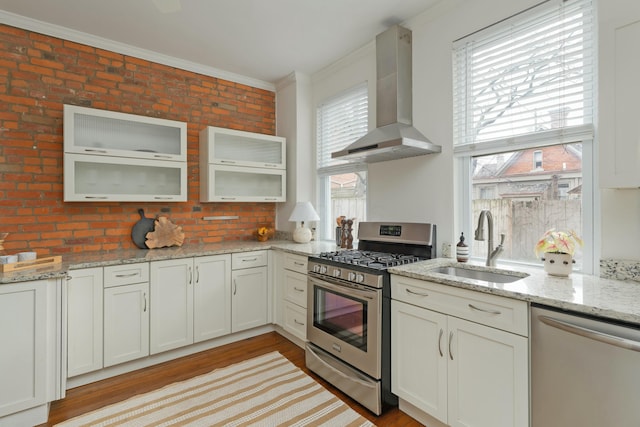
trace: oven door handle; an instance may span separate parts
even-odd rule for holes
[[[343,284],[338,285],[322,280],[318,279],[314,277],[308,276],[308,280],[310,284],[315,284],[319,286],[327,288],[340,293],[345,294],[347,291],[352,294],[371,300],[375,300],[379,292],[381,292],[381,289],[363,289],[359,287],[354,287],[348,284],[342,285]]]

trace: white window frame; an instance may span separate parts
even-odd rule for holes
[[[533,152],[533,161],[532,170],[541,169],[543,169],[543,155],[542,150],[537,150]],[[538,159],[539,156],[539,161]]]
[[[472,161],[473,157],[561,144],[582,143],[582,216],[583,228],[581,232],[584,243],[582,250],[583,258],[581,272],[589,274],[597,274],[599,266],[599,249],[595,245],[599,231],[596,222],[596,215],[599,199],[595,183],[597,175],[595,156],[594,128],[591,123],[581,125],[561,128],[517,136],[511,136],[503,139],[454,145],[454,167],[456,176],[459,177],[461,185],[456,188],[455,202],[461,213],[457,227],[467,235],[472,236],[477,224],[477,218],[472,218]],[[502,259],[498,261],[504,264],[534,266],[542,268],[540,263],[536,264]],[[597,81],[596,69],[594,64],[593,75],[593,82]],[[555,4],[557,0],[552,0],[546,3]],[[595,104],[595,88],[592,100]],[[597,31],[594,24],[593,32]],[[474,258],[479,262],[484,260]]]
[[[368,167],[366,163],[358,162],[350,162],[343,160],[336,160],[332,161],[327,165],[322,164],[320,152],[323,148],[321,145],[321,126],[319,116],[322,106],[354,93],[359,93],[365,96],[368,104],[368,83],[365,81],[341,92],[321,102],[316,109],[316,152],[318,161],[317,166],[317,209],[321,220],[316,231],[316,235],[318,239],[323,240],[327,239],[332,240],[335,236],[333,235],[336,223],[331,213],[331,185],[329,177],[333,175],[362,172],[367,173]],[[330,151],[339,151],[357,139],[355,136],[352,140],[346,141],[340,146],[333,146]],[[361,136],[368,132],[368,107],[367,113],[363,119],[363,128]],[[359,218],[360,221],[366,218]]]

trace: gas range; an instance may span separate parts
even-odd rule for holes
[[[307,367],[378,415],[384,407],[397,405],[397,397],[391,392],[391,292],[389,267],[408,264],[435,257],[435,226],[431,224],[363,222],[359,224],[358,250],[340,250],[322,253],[309,258],[308,266],[307,313],[307,339],[305,361]]]
[[[317,256],[309,257],[308,271],[320,276],[377,288],[382,288],[389,267],[405,265],[435,257],[435,225],[420,223],[396,223],[364,222],[359,225],[359,239],[358,250],[339,250],[321,253]]]

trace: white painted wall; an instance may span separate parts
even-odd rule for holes
[[[309,76],[298,72],[293,72],[276,85],[276,135],[287,138],[287,202],[276,206],[276,229],[283,231],[294,231],[297,224],[287,221],[297,202],[311,201],[315,206],[315,167],[314,146],[312,138],[313,114],[314,109],[311,97],[311,82]]]
[[[457,189],[452,150],[452,73],[451,48],[454,41],[536,4],[539,0],[447,0],[402,24],[413,32],[413,125],[435,143],[442,146],[442,153],[369,165],[368,208],[369,220],[428,221],[438,225],[438,254],[443,242],[456,242],[460,231],[471,236],[471,230],[457,230],[458,214],[454,201]],[[617,191],[611,190],[602,195],[602,210],[596,207],[596,229],[602,228],[601,255],[605,258],[610,257],[640,259],[636,244],[640,239],[640,190]],[[375,126],[375,51],[373,41],[371,48],[361,50],[312,77],[312,99],[314,106],[323,100],[364,80],[369,81],[370,109],[370,129]],[[607,0],[601,7],[629,8],[628,0]],[[600,81],[601,90],[613,83]]]

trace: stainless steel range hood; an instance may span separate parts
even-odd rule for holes
[[[434,144],[412,126],[412,49],[411,30],[396,25],[376,37],[377,108],[377,128],[340,151],[332,153],[332,158],[371,163],[442,152],[441,147]]]

